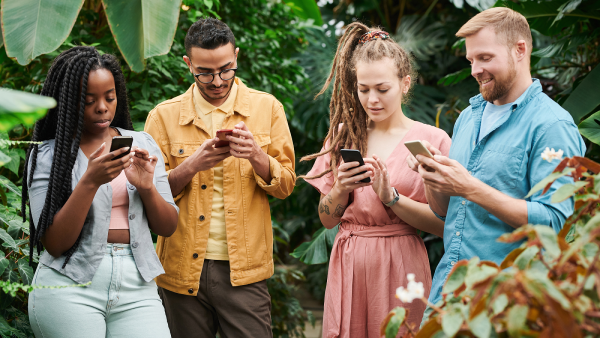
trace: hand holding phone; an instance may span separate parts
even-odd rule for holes
[[[226,136],[234,134],[232,129],[221,129],[216,132],[216,136],[220,139],[219,140],[214,146],[215,148],[226,147],[224,146],[229,146],[229,140],[227,140]]]
[[[341,155],[345,163],[354,162],[358,162],[360,167],[365,165],[363,158],[360,152],[360,151],[352,149],[341,149]],[[366,177],[366,178],[360,180],[359,182],[364,183],[370,183],[371,181],[370,177]],[[363,171],[352,176],[357,176],[366,173],[366,171]]]

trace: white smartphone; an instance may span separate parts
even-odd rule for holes
[[[409,150],[416,159],[416,155],[422,155],[431,158],[433,158],[433,156],[430,152],[423,144],[420,140],[405,142],[405,145]]]

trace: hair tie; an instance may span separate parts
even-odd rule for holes
[[[382,39],[384,40],[390,38],[390,34],[384,31],[370,31],[364,34],[363,34],[359,40],[359,44],[364,44],[370,41],[376,40],[378,39]]]

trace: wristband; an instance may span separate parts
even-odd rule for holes
[[[382,202],[385,206],[390,207],[397,203],[400,197],[400,196],[396,188],[394,186],[393,188],[394,194],[394,198],[389,202],[388,203],[384,203]]]

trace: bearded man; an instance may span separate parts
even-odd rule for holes
[[[445,221],[443,237],[445,252],[435,272],[429,299],[434,304],[441,300],[442,287],[456,261],[477,257],[500,264],[507,255],[522,243],[497,243],[498,237],[528,223],[549,226],[557,232],[561,230],[566,219],[573,213],[574,201],[570,199],[552,205],[551,196],[561,185],[570,182],[568,177],[559,178],[545,195],[538,194],[525,198],[532,187],[551,173],[558,163],[545,161],[541,154],[548,148],[563,151],[565,156],[584,156],[585,145],[570,114],[542,92],[539,80],[531,78],[530,59],[532,47],[531,31],[525,17],[509,8],[493,8],[480,13],[467,22],[455,35],[465,38],[467,57],[471,64],[473,77],[479,82],[481,94],[471,98],[469,107],[462,112],[455,125],[449,157],[442,156],[439,150],[427,145],[434,156],[433,160],[420,155],[407,158],[408,165],[420,174],[425,183],[427,199],[432,210]],[[426,310],[424,321],[429,317]]]

